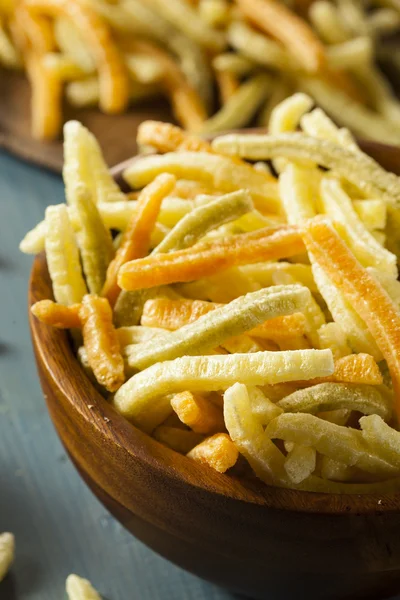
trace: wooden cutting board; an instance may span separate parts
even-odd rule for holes
[[[52,142],[43,142],[33,139],[30,134],[30,87],[23,74],[13,72],[0,69],[0,148],[4,148],[26,160],[30,161],[60,173],[62,166],[62,139]],[[147,101],[133,107],[126,114],[109,116],[103,114],[96,108],[91,109],[75,110],[69,106],[65,106],[64,113],[65,120],[72,119],[78,119],[92,131],[100,142],[107,163],[110,167],[130,157],[136,153],[136,133],[138,125],[144,120],[153,119],[171,121],[173,118],[166,101],[159,99]]]

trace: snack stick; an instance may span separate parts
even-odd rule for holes
[[[90,74],[95,71],[96,65],[91,53],[88,48],[82,35],[82,33],[69,18],[60,16],[54,20],[54,33],[57,45],[64,54],[70,57],[77,66],[85,73]]]
[[[351,354],[338,359],[335,363],[335,368],[334,373],[323,380],[318,380],[312,381],[312,384],[327,382],[343,382],[360,384],[379,385],[383,383],[382,375],[378,366],[373,357],[368,354],[359,353],[361,354]]]
[[[263,230],[238,235],[223,241],[217,244],[207,243],[198,244],[191,248],[144,258],[136,261],[129,262],[121,267],[118,277],[118,285],[123,289],[131,290],[178,282],[192,281],[215,274],[230,267],[292,256],[301,252],[303,248],[302,242],[296,229],[288,227],[276,230],[267,228]]]
[[[208,134],[223,130],[244,127],[252,118],[265,99],[271,86],[271,79],[268,74],[262,73],[254,76],[238,87],[225,101],[222,107],[213,116],[203,123],[200,129],[202,134]]]
[[[238,77],[243,77],[248,75],[254,71],[256,67],[255,63],[244,56],[231,52],[227,52],[218,55],[213,59],[212,64],[216,71],[225,72],[229,72]]]
[[[379,199],[366,199],[362,200],[354,200],[352,204],[354,209],[366,228],[370,231],[377,229],[384,229],[386,225],[387,207],[383,201]]]
[[[341,70],[357,70],[362,69],[367,64],[373,60],[373,54],[374,50],[371,38],[368,36],[360,36],[326,48],[326,52],[327,60],[331,68]]]
[[[46,210],[46,234],[45,247],[47,264],[53,287],[53,293],[56,300],[61,304],[68,305],[79,303],[87,292],[86,286],[82,274],[78,248],[75,239],[75,235],[68,217],[67,209],[65,205],[49,206]]]
[[[214,276],[209,277],[190,283],[176,284],[174,288],[187,298],[207,300],[217,303],[225,304],[245,294],[259,290],[261,286],[249,277],[241,272],[239,268],[232,267]]]
[[[67,306],[48,300],[44,300],[37,302],[31,306],[31,311],[34,315],[37,318],[48,325],[64,329],[77,328],[81,328],[81,322],[79,316],[80,304],[75,304]]]
[[[302,65],[306,71],[315,72],[321,70],[325,62],[325,56],[324,47],[309,25],[288,8],[281,3],[275,0],[235,0],[247,19],[265,32],[280,41],[288,50]]]
[[[308,136],[320,139],[324,139],[336,144],[341,145],[356,152],[359,151],[357,144],[349,130],[345,128],[338,128],[326,114],[324,111],[317,107],[302,116],[300,120],[300,124],[303,131]]]
[[[168,286],[157,286],[153,288],[137,290],[134,292],[121,291],[114,308],[114,319],[117,326],[139,325],[140,320],[144,304],[148,299],[160,296],[175,299],[181,298],[181,295]]]
[[[400,393],[400,370],[399,366],[400,346],[400,318],[397,306],[393,302],[382,287],[358,262],[331,226],[322,220],[314,219],[305,225],[305,241],[308,248],[313,254],[318,263],[329,275],[333,282],[345,295],[347,299],[358,313],[365,321],[379,348],[388,364],[392,378],[395,396]],[[398,409],[396,400],[395,411]]]
[[[74,201],[75,187],[80,184],[86,185],[92,194],[92,198],[95,204],[121,202],[127,199],[112,177],[104,160],[101,149],[96,139],[89,130],[77,121],[68,121],[64,126],[64,157],[63,176],[68,204],[73,205]]]
[[[299,444],[294,444],[294,446],[288,454],[284,463],[284,468],[289,478],[294,484],[298,484],[305,480],[314,472],[316,465],[316,450],[310,446],[303,446]]]
[[[156,59],[159,63],[163,73],[163,77],[161,83],[169,96],[174,114],[184,127],[190,130],[194,130],[199,129],[207,117],[206,109],[201,98],[195,89],[191,86],[174,60],[170,58],[169,54],[157,46],[148,42],[130,39],[129,51],[136,52]]]
[[[208,233],[226,223],[236,220],[242,215],[251,211],[253,207],[250,195],[246,190],[240,190],[212,199],[208,204],[195,208],[180,220],[153,252],[159,254],[184,249],[192,246]]]
[[[163,17],[174,26],[200,45],[212,52],[217,52],[222,50],[226,45],[224,37],[222,33],[209,26],[201,17],[198,13],[183,0],[172,0],[166,3],[162,0],[150,0],[149,4],[153,8]]]
[[[302,93],[296,93],[281,102],[272,110],[269,122],[269,132],[273,135],[295,131],[298,127],[302,117],[313,107],[314,102],[310,97]]]
[[[294,61],[284,48],[278,43],[253,29],[243,21],[238,20],[233,22],[228,26],[227,33],[227,38],[231,46],[247,59],[257,65],[280,70],[287,70],[292,66]]]
[[[399,468],[400,464],[400,433],[385,423],[383,416],[378,414],[372,414],[368,416],[361,417],[360,424],[363,438],[369,445],[373,451],[386,460]]]
[[[213,187],[217,190],[227,193],[241,189],[248,189],[252,197],[255,207],[262,212],[277,212],[281,210],[276,180],[267,174],[256,171],[248,164],[239,164],[228,157],[206,152],[187,152],[183,155],[178,152],[161,155],[141,157],[125,170],[123,175],[126,182],[134,188],[140,188],[146,186],[157,174],[165,172],[171,173],[180,178],[193,179]]]
[[[116,331],[121,348],[125,347],[132,344],[136,344],[149,341],[150,339],[162,337],[167,337],[168,333],[164,329],[156,327],[140,326],[125,326],[119,327]]]
[[[382,417],[385,421],[390,421],[392,410],[390,399],[381,394],[377,388],[368,385],[341,383],[322,383],[307,388],[298,390],[277,402],[277,406],[287,413],[304,412],[314,414],[327,411],[335,411],[339,409],[348,409],[360,412],[366,415],[377,414]]]
[[[97,106],[99,102],[100,89],[98,77],[91,76],[84,79],[69,82],[66,86],[65,91],[67,99],[72,106],[79,108]],[[145,84],[131,80],[129,86],[129,99],[130,105],[141,102],[143,100],[156,96],[160,94],[160,87],[157,83]]]
[[[239,383],[235,383],[224,393],[224,416],[226,427],[231,438],[240,452],[247,460],[258,477],[268,484],[284,478],[284,456],[275,444],[265,434],[261,419],[252,412],[252,405],[246,385]]]
[[[334,320],[342,329],[345,333],[349,344],[353,351],[370,354],[378,361],[382,360],[382,354],[376,343],[365,322],[354,309],[337,286],[332,281],[318,263],[313,259],[312,271],[317,285],[321,294],[325,301]]]
[[[309,10],[309,18],[315,30],[323,41],[329,44],[339,44],[345,42],[351,37],[351,33],[347,28],[342,16],[339,12],[337,6],[326,0],[318,0],[312,3]]]
[[[264,352],[245,354],[202,356],[185,356],[174,360],[157,363],[132,377],[118,390],[113,399],[114,406],[120,413],[148,432],[163,421],[156,422],[159,416],[152,413],[153,407],[158,409],[158,404],[165,402],[164,395],[191,389],[192,393],[201,392],[219,391],[227,388],[239,380],[246,385],[260,385],[327,375],[333,372],[333,360],[330,350],[302,350],[289,352]]]
[[[251,411],[257,418],[263,426],[267,425],[272,419],[282,414],[283,410],[267,397],[267,395],[258,387],[247,387],[247,391],[251,407]]]
[[[372,267],[367,267],[367,271],[379,282],[396,305],[400,305],[400,282],[387,273],[381,271]]]
[[[189,391],[185,391],[174,395],[171,400],[171,406],[181,421],[196,433],[207,434],[211,434],[225,431],[224,419],[222,413],[215,405],[199,394],[193,394]]]
[[[281,272],[289,275],[294,278],[297,282],[309,288],[312,293],[315,293],[319,291],[315,283],[310,265],[280,261],[281,262],[261,263],[247,265],[240,267],[240,270],[255,280],[264,287],[268,287],[274,284],[274,275]]]
[[[82,306],[79,312],[79,316],[82,323],[82,329],[84,344],[87,354],[89,364],[98,382],[111,392],[115,392],[124,382],[124,364],[117,335],[112,322],[112,312],[108,301],[104,298],[100,298],[93,295],[85,295],[82,301]]]
[[[81,78],[85,76],[85,74],[80,67],[67,56],[60,53],[52,52],[48,52],[43,57],[43,65],[47,70],[53,72],[61,81],[68,81]]]
[[[303,221],[316,215],[316,194],[315,185],[313,179],[315,178],[319,179],[319,172],[315,169],[306,169],[295,164],[289,163],[285,167],[279,178],[279,184],[280,194],[287,218],[289,224],[301,224]]]
[[[125,56],[125,62],[129,72],[135,81],[146,84],[148,84],[160,81],[163,75],[160,63],[152,56],[147,56],[134,53],[127,53]]]
[[[161,205],[162,200],[171,192],[174,187],[176,180],[173,175],[165,174],[161,174],[151,183],[143,189],[137,201],[137,209],[130,222],[124,232],[122,242],[115,255],[108,266],[104,285],[102,291],[102,295],[107,297],[111,305],[114,306],[120,291],[117,281],[118,272],[122,265],[129,261],[145,256],[149,250],[151,239],[151,234],[157,219]]]
[[[4,579],[8,572],[14,560],[15,548],[15,539],[13,534],[6,532],[0,534],[0,582]]]
[[[331,322],[323,325],[318,329],[318,339],[319,337],[318,347],[322,349],[331,349],[333,355],[335,360],[351,354],[351,350],[348,344],[346,335],[339,323]]]
[[[14,45],[0,19],[0,62],[4,67],[15,69],[21,67],[21,59],[19,53]]]
[[[228,71],[215,71],[215,78],[218,88],[218,95],[220,103],[222,107],[234,96],[240,86],[240,82],[236,76],[232,73]],[[203,130],[204,132],[204,125]]]
[[[384,475],[387,477],[396,475],[396,467],[373,453],[364,441],[360,431],[328,422],[310,414],[300,413],[284,413],[270,422],[266,429],[266,434],[272,439],[281,439],[288,440],[301,445],[313,447],[322,454],[351,466],[356,466],[365,471],[374,474]]]
[[[74,24],[88,45],[96,64],[99,75],[100,89],[100,106],[104,112],[111,114],[123,111],[128,101],[129,89],[129,81],[124,63],[107,27],[95,12],[77,0],[25,0],[25,5],[30,12],[48,14],[52,16],[61,16],[69,18]]]
[[[321,108],[322,108],[336,120],[346,127],[350,128],[354,133],[365,138],[377,140],[385,139],[387,143],[399,144],[399,130],[387,119],[380,114],[367,107],[363,104],[363,98],[352,89],[340,89],[335,81],[324,80],[320,78],[302,75],[299,75],[298,84],[301,90],[312,96]]]
[[[351,200],[344,190],[339,181],[328,177],[324,177],[321,182],[320,190],[321,192],[321,200],[324,211],[335,223],[340,223],[344,228],[343,233],[345,239],[354,255],[364,267],[371,266],[390,274],[395,278],[397,277],[397,257],[381,246],[373,237],[363,225],[353,207]]]
[[[52,139],[58,135],[62,123],[61,106],[62,82],[58,76],[45,67],[42,55],[30,50],[25,53],[25,61],[27,73],[32,88],[31,101],[31,129],[33,137],[42,140],[48,140]]]
[[[162,424],[155,429],[152,434],[155,439],[177,452],[182,454],[186,454],[204,440],[204,436],[189,430],[180,429]]]
[[[138,128],[137,137],[137,141],[138,145],[148,145],[153,146],[159,153],[166,153],[178,151],[184,151],[195,152],[199,151],[204,152],[212,152],[211,146],[208,141],[196,136],[190,134],[178,127],[169,123],[148,120],[141,123]]]
[[[166,342],[149,342],[136,348],[136,354],[130,357],[129,367],[141,370],[159,361],[172,359],[187,354],[195,355],[216,347],[223,341],[253,329],[270,318],[301,311],[310,299],[310,291],[300,286],[275,286],[277,287],[257,291],[233,301],[229,304],[216,309],[210,313],[204,315],[197,320],[173,332]]]
[[[98,210],[92,199],[90,192],[83,186],[76,186],[72,207],[72,210],[75,212],[78,226],[77,233],[83,267],[88,287],[91,293],[100,295],[105,281],[108,266],[114,255],[114,250],[110,233],[103,223]]]
[[[72,574],[67,577],[66,584],[66,589],[68,600],[101,600],[100,596],[93,587],[89,581],[78,576],[73,574]]]
[[[356,468],[352,467],[328,457],[323,456],[321,462],[321,478],[334,481],[343,482],[351,481],[355,476]]]
[[[191,450],[187,455],[191,459],[211,467],[220,473],[224,473],[236,464],[239,454],[239,453],[235,445],[227,434],[223,433],[218,433],[206,439]]]
[[[309,160],[331,170],[332,174],[344,178],[360,189],[367,195],[384,199],[389,205],[396,205],[400,200],[400,179],[395,175],[384,170],[378,163],[368,156],[360,152],[356,154],[350,150],[336,145],[326,140],[316,140],[301,133],[289,133],[276,136],[230,134],[216,138],[212,144],[214,150],[228,154],[254,160],[263,160],[271,158],[284,157],[294,160],[304,159]]]

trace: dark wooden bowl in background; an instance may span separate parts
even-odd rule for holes
[[[269,600],[385,598],[400,591],[400,495],[332,495],[285,490],[239,480],[216,472],[166,448],[130,424],[105,401],[86,377],[74,355],[66,333],[46,326],[30,315],[31,334],[42,388],[52,420],[65,447],[81,475],[98,498],[123,525],[152,549],[192,573],[250,597]],[[29,304],[53,296],[44,254],[34,260],[29,289]],[[400,173],[400,149],[366,142],[362,147],[389,170]],[[116,180],[120,181],[122,168],[113,171]]]

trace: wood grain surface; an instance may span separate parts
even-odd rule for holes
[[[30,134],[30,89],[27,81],[23,74],[0,69],[0,147],[5,148],[26,160],[48,168],[57,172],[61,172],[62,166],[62,144],[61,139],[53,142],[43,142],[33,139]],[[93,132],[101,144],[107,163],[112,166],[136,154],[136,131],[140,122],[147,119],[174,121],[167,103],[161,99],[144,101],[134,106],[125,114],[112,116],[103,114],[96,108],[75,110],[66,104],[64,108],[64,119],[78,119]]]
[[[11,530],[17,535],[17,559],[11,575],[0,584],[0,600],[65,600],[64,579],[71,572],[90,578],[106,600],[232,600],[230,594],[204,582],[174,566],[151,551],[122,528],[95,498],[80,478],[61,445],[50,421],[39,384],[30,341],[26,305],[27,285],[32,259],[18,252],[18,243],[26,231],[42,218],[45,205],[63,201],[62,183],[59,177],[15,159],[0,150],[0,451],[0,531]]]

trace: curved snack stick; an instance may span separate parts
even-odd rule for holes
[[[219,243],[199,244],[189,249],[149,257],[127,263],[119,270],[118,284],[122,289],[131,290],[152,287],[158,285],[196,280],[205,277],[213,275],[230,267],[243,265],[264,260],[275,260],[295,255],[301,253],[303,249],[301,239],[296,229],[288,227],[275,231],[268,229],[235,236],[231,239],[224,240]]]
[[[178,65],[174,61],[167,53],[155,45],[148,42],[133,40],[129,40],[129,50],[135,52],[154,57],[159,63],[163,72],[163,78],[161,82],[164,86],[170,98],[175,115],[185,128],[192,130],[199,129],[207,117],[206,110],[200,97],[196,91],[187,81]]]
[[[303,309],[310,299],[311,294],[305,287],[296,286],[277,286],[248,294],[201,317],[196,321],[185,326],[171,333],[166,342],[151,341],[137,347],[134,353],[130,355],[128,363],[131,369],[143,369],[159,361],[172,359],[186,354],[191,355],[200,354],[216,347],[223,341],[248,331],[270,318],[293,313]]]
[[[100,298],[93,295],[86,295],[83,299],[81,308],[79,312],[79,316],[82,322],[82,330],[84,343],[87,353],[88,361],[98,382],[111,392],[115,392],[124,382],[124,364],[117,335],[112,322],[112,312],[108,301],[104,298]]]
[[[76,186],[75,191],[72,209],[76,216],[78,241],[80,249],[83,268],[86,278],[88,287],[91,293],[100,294],[105,281],[108,266],[114,255],[114,250],[110,233],[103,223],[98,210],[92,199],[90,192],[83,186]]]
[[[312,253],[318,263],[326,272],[337,287],[341,290],[357,312],[364,319],[376,342],[388,364],[392,378],[395,395],[395,409],[398,415],[400,410],[400,315],[397,307],[379,283],[361,266],[329,223],[318,218],[304,224],[304,237],[307,247]]]
[[[302,413],[284,413],[270,422],[266,429],[267,435],[272,439],[282,439],[307,446],[312,446],[322,454],[351,466],[356,466],[369,473],[390,476],[394,476],[399,473],[396,467],[373,453],[365,442],[360,431],[331,423],[310,414]]]
[[[254,24],[261,29],[281,42],[303,66],[307,71],[314,72],[321,70],[325,63],[325,54],[323,45],[307,23],[281,3],[275,0],[236,0],[237,3],[244,15]]]
[[[167,123],[149,120],[141,123],[138,128],[137,137],[137,141],[138,145],[148,145],[152,146],[160,153],[165,153],[179,151],[193,151],[212,152],[212,148],[208,141],[194,135],[189,134],[177,126]]]
[[[123,60],[112,38],[108,28],[95,12],[77,0],[25,0],[24,4],[29,11],[56,16],[64,16],[71,19],[87,43],[96,62],[99,75],[100,87],[100,105],[104,112],[111,114],[123,111],[127,104],[129,96],[129,80]]]
[[[239,189],[248,189],[252,197],[256,209],[262,212],[281,212],[281,207],[276,180],[270,175],[256,171],[252,166],[243,162],[239,163],[231,158],[207,152],[178,152],[161,155],[154,155],[142,157],[127,167],[123,174],[125,181],[134,188],[141,188],[154,179],[158,173],[169,172],[180,178],[199,181],[225,193],[235,191]]]
[[[80,304],[75,304],[68,306],[56,303],[50,300],[42,300],[32,305],[31,310],[35,317],[48,325],[64,329],[77,328],[81,328],[81,322],[79,316]]]
[[[208,438],[193,448],[187,455],[191,459],[207,465],[221,473],[225,473],[227,470],[235,465],[239,456],[239,453],[235,445],[227,434],[223,433],[218,433],[213,436]]]
[[[400,178],[392,173],[386,171],[374,160],[362,152],[356,154],[352,151],[334,144],[326,140],[317,140],[300,133],[290,133],[271,136],[261,134],[257,135],[230,134],[216,138],[211,144],[215,151],[252,160],[266,160],[272,158],[284,157],[296,161],[306,159],[331,170],[333,174],[346,179],[371,197],[383,198],[391,205],[400,204]]]
[[[117,283],[117,277],[120,267],[127,262],[144,256],[148,253],[150,245],[152,231],[155,225],[163,198],[169,194],[174,187],[176,180],[173,175],[165,174],[160,175],[142,191],[137,201],[137,210],[124,232],[122,241],[113,259],[108,266],[107,270],[106,279],[102,291],[102,295],[107,297],[111,306],[115,305],[120,289]]]
[[[47,207],[45,215],[46,229],[47,233],[45,242],[46,258],[49,271],[53,286],[53,291],[56,301],[61,304],[68,305],[79,303],[87,292],[87,288],[82,275],[78,247],[75,239],[75,235],[68,216],[67,207],[63,205]]]
[[[262,352],[247,354],[219,355],[215,356],[185,356],[172,361],[160,362],[133,376],[118,390],[113,399],[114,406],[120,413],[146,431],[150,431],[164,420],[165,416],[157,423],[161,415],[157,413],[162,405],[170,405],[170,400],[164,395],[191,389],[192,393],[224,390],[239,380],[246,385],[259,385],[299,379],[301,376],[310,378],[330,374],[333,370],[333,361],[331,352],[327,350],[301,350],[288,352]]]
[[[276,405],[288,413],[303,412],[314,414],[325,411],[331,411],[341,409],[348,409],[357,411],[367,415],[372,414],[377,414],[387,421],[391,418],[392,408],[390,400],[386,398],[375,388],[368,385],[362,385],[339,383],[323,383],[305,389],[296,391],[278,402]]]

